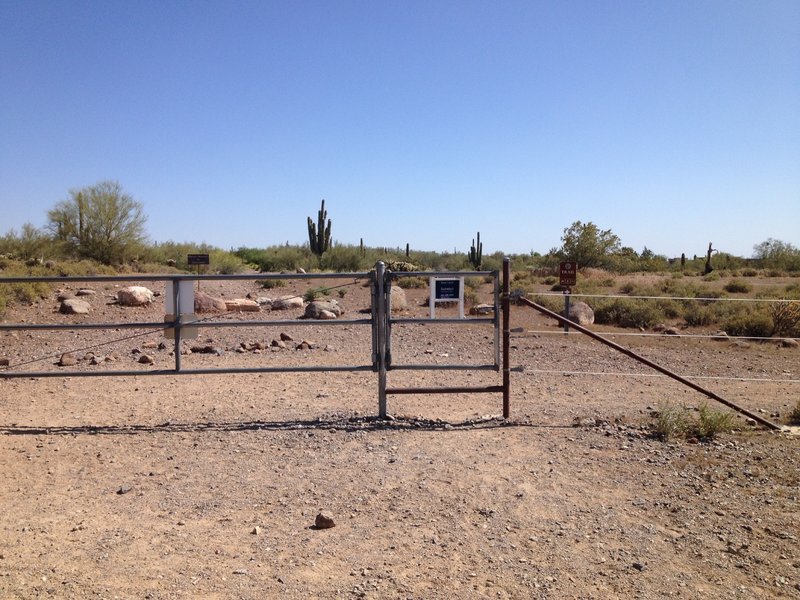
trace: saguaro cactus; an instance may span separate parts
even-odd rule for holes
[[[330,248],[331,234],[331,220],[327,218],[327,212],[325,209],[325,200],[321,200],[321,207],[318,213],[318,221],[316,225],[309,216],[307,222],[310,247],[313,254],[320,256]]]
[[[481,265],[482,261],[482,243],[480,239],[480,232],[477,232],[477,247],[474,238],[472,241],[472,245],[469,254],[469,261],[475,269],[479,269]]]

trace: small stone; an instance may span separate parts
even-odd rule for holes
[[[320,511],[317,515],[315,519],[315,527],[318,529],[325,529],[335,527],[335,523],[332,515],[328,512],[324,511]]]
[[[254,535],[260,535],[262,530],[261,531],[261,527],[257,526],[256,526],[251,530],[251,534]]]
[[[129,493],[133,489],[131,485],[125,485],[121,486],[116,493],[119,495],[123,495]]]
[[[282,332],[280,335],[280,339],[283,341],[293,341],[293,337],[290,335],[286,333]]]
[[[642,563],[634,562],[632,566],[633,566],[633,568],[639,571],[643,571],[645,568],[645,567]]]
[[[71,353],[62,354],[58,363],[58,366],[73,366],[77,364],[77,359],[75,355]]]
[[[138,362],[142,364],[154,364],[155,360],[153,356],[147,354],[143,354],[139,357]]]
[[[10,365],[10,359],[4,357],[0,357],[0,366],[4,366],[6,367]]]

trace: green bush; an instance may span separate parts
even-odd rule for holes
[[[697,438],[706,440],[712,439],[721,433],[725,433],[730,432],[733,426],[734,413],[722,411],[710,408],[707,403],[702,403],[698,409],[698,420],[692,426],[691,431]]]
[[[266,279],[264,280],[260,280],[260,284],[263,289],[271,289],[278,288],[286,286],[286,282],[281,279]]]
[[[727,319],[724,325],[724,329],[729,335],[745,337],[760,338],[770,337],[772,335],[774,326],[771,316],[762,309],[756,309],[748,311],[740,311]]]
[[[676,437],[682,436],[688,431],[690,424],[690,418],[687,409],[670,403],[662,402],[655,414],[655,421],[652,427],[653,434],[664,441],[667,441]]]
[[[401,288],[406,289],[419,289],[428,287],[429,282],[427,278],[421,277],[412,277],[398,277],[396,280],[396,285]]]
[[[716,322],[716,315],[714,309],[708,306],[700,306],[695,303],[687,309],[684,314],[684,319],[689,326],[694,327],[699,327],[708,326]]]
[[[650,301],[624,298],[616,298],[598,304],[594,309],[595,322],[601,324],[614,325],[625,328],[649,328],[664,320],[664,313],[660,308]]]
[[[732,293],[748,293],[752,290],[752,286],[750,283],[740,280],[734,279],[727,283],[724,287],[725,291]]]

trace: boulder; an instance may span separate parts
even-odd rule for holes
[[[473,315],[490,315],[494,313],[494,306],[490,304],[478,304],[471,307],[469,312]]]
[[[796,348],[800,347],[800,343],[797,340],[789,338],[783,338],[780,343],[781,347],[786,348]]]
[[[69,353],[62,354],[58,363],[58,366],[75,366],[77,363],[77,358],[73,353]]]
[[[561,314],[566,317],[571,321],[579,325],[584,326],[590,325],[594,323],[594,313],[590,306],[584,302],[579,301],[571,304],[569,310],[569,314],[565,315],[563,310]]]
[[[220,299],[214,298],[204,292],[196,291],[194,295],[194,311],[198,314],[202,313],[223,312],[227,310],[227,306],[226,302]]]
[[[316,319],[323,319],[327,320],[334,319],[342,315],[344,311],[336,299],[327,299],[325,300],[317,300],[313,301],[306,306],[304,316],[305,318]]]
[[[272,310],[288,310],[292,309],[303,308],[303,298],[300,296],[295,295],[291,296],[282,296],[273,300],[271,306]]]
[[[117,292],[116,296],[118,304],[122,306],[145,306],[151,304],[155,296],[152,290],[143,286],[131,286],[121,289]]]
[[[86,288],[81,288],[83,289],[78,289],[75,294],[75,295],[79,297],[82,296],[92,296],[96,295],[96,291],[95,290]]]
[[[247,312],[259,312],[261,309],[260,305],[254,300],[246,299],[235,299],[231,300],[225,300],[226,311]]]
[[[407,309],[408,305],[405,292],[403,289],[395,285],[391,287],[391,308],[393,312]]]
[[[88,302],[75,298],[67,298],[61,302],[59,310],[61,314],[89,314],[90,306]]]

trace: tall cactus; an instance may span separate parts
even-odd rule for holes
[[[331,220],[327,218],[327,212],[325,209],[325,200],[321,200],[321,207],[318,213],[318,221],[316,225],[309,216],[307,220],[310,248],[313,254],[320,256],[330,248],[331,238]]]
[[[481,265],[482,261],[482,243],[480,239],[480,232],[477,232],[477,247],[475,243],[475,239],[472,240],[472,244],[471,248],[469,252],[469,261],[475,269],[479,269]]]

